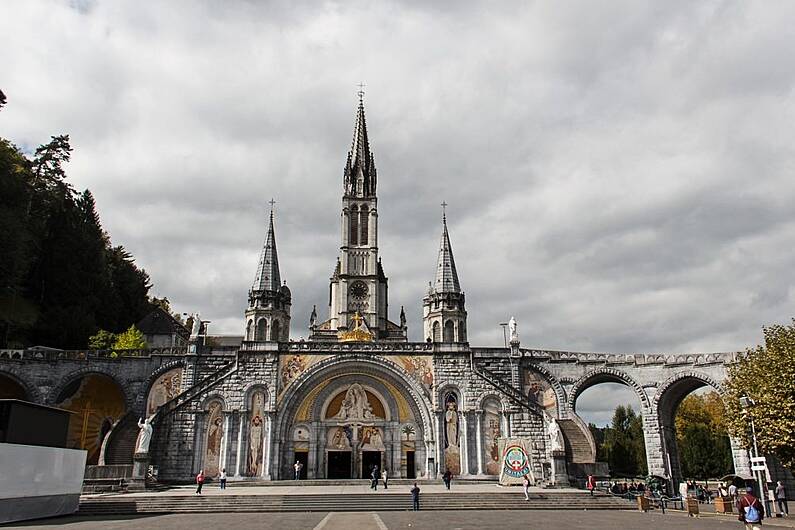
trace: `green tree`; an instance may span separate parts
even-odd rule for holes
[[[647,472],[647,467],[645,449],[645,443],[642,426],[642,418],[629,406],[618,406],[615,410],[610,426],[602,428],[590,425],[591,430],[597,443],[597,460],[608,462],[612,475],[617,476],[631,477],[644,476]]]
[[[114,345],[116,341],[116,334],[100,329],[97,333],[88,338],[88,348],[95,350],[102,350],[111,349]]]
[[[795,471],[795,318],[790,325],[774,325],[763,328],[764,344],[748,350],[743,358],[729,368],[729,374],[725,386],[726,421],[729,432],[743,440],[746,447],[752,447],[750,417],[754,421],[759,449],[762,454],[772,454],[779,458],[786,467]],[[744,396],[752,398],[756,405],[746,410],[741,409],[740,398]]]
[[[114,350],[125,350],[144,349],[148,347],[143,335],[141,331],[134,325],[132,325],[125,331],[117,335],[113,347]]]
[[[733,462],[729,438],[724,419],[725,415],[722,398],[715,391],[700,395],[691,395],[685,398],[677,409],[675,420],[677,445],[679,452],[682,471],[685,477],[706,479],[720,477],[733,472]]]

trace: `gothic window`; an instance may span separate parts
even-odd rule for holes
[[[253,321],[249,320],[247,324],[246,331],[246,340],[249,341],[253,339]]]
[[[354,246],[358,245],[359,223],[359,213],[358,206],[355,205],[350,208],[350,224],[349,245]]]
[[[452,320],[447,320],[444,327],[444,342],[455,342],[455,338],[454,325]]]
[[[360,244],[364,245],[368,244],[368,238],[369,216],[369,210],[367,206],[363,205],[361,209],[361,215],[360,219],[361,233]]]
[[[260,318],[257,323],[256,329],[255,334],[256,332],[256,338],[255,340],[259,341],[263,341],[267,340],[267,330],[268,326],[266,318]]]
[[[464,321],[460,321],[459,323],[458,340],[460,342],[466,342],[466,325]]]
[[[272,324],[271,335],[271,340],[274,341],[279,341],[281,337],[280,335],[281,329],[280,323],[278,320],[274,320]]]
[[[433,342],[440,342],[441,340],[441,327],[439,322],[435,321],[432,326],[432,338]]]

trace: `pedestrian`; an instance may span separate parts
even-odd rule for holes
[[[220,490],[226,490],[227,476],[226,470],[227,469],[223,468],[220,474],[220,478],[219,483],[220,481]]]
[[[419,511],[420,507],[420,489],[415,482],[411,490],[413,505],[413,511]]]
[[[452,478],[452,474],[449,469],[448,467],[442,477],[444,483],[447,490],[451,490],[450,489]]]
[[[778,511],[788,517],[788,508],[786,492],[785,488],[780,480],[778,481],[775,490],[775,496],[778,507]]]
[[[745,526],[745,530],[762,530],[762,521],[764,517],[764,508],[761,502],[753,494],[753,487],[746,487],[746,494],[741,497],[737,504],[739,519]]]
[[[738,493],[737,486],[733,483],[729,485],[728,489],[728,493],[732,500],[732,502],[736,504],[738,500]]]
[[[529,492],[530,482],[529,478],[527,474],[526,473],[523,477],[522,485],[523,483],[523,489],[526,501],[529,501]]]
[[[596,485],[595,477],[593,475],[589,475],[587,479],[586,486],[586,487],[589,491],[591,496],[593,496]]]
[[[379,476],[378,466],[374,465],[371,471],[371,489],[377,491],[377,487]]]
[[[302,465],[300,461],[296,461],[294,465],[294,480],[300,480]]]
[[[205,481],[205,476],[203,470],[200,470],[200,471],[196,477],[196,483],[197,485],[196,494],[201,494],[202,489],[204,481]]]
[[[385,468],[382,471],[381,476],[384,488],[384,489],[388,489],[388,470],[389,469]]]

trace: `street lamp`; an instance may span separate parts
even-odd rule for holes
[[[507,350],[508,347],[506,327],[508,326],[508,322],[502,322],[498,324],[502,327],[504,339],[504,346]]]
[[[764,501],[766,516],[770,518],[770,508],[766,499],[764,490],[761,470],[753,470],[754,464],[760,460],[753,417],[749,410],[756,405],[754,400],[747,396],[742,396],[740,399],[740,404],[743,410],[743,413],[749,418],[751,426],[753,446],[752,467],[752,471],[756,476],[758,483],[760,495]]]

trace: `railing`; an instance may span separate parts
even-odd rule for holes
[[[148,358],[154,355],[185,355],[188,351],[186,346],[170,347],[124,350],[120,349],[94,350],[85,349],[81,350],[34,349],[20,350],[0,350],[0,359],[57,361],[58,360],[87,360],[91,359],[114,360],[119,360],[127,358]]]
[[[517,405],[525,409],[538,416],[543,416],[543,412],[539,405],[531,400],[518,389],[495,373],[481,366],[478,366],[472,354],[471,361],[473,372],[500,392]]]
[[[173,413],[180,408],[203,392],[209,390],[237,369],[237,357],[235,359],[227,363],[217,370],[204,378],[159,407],[151,419],[151,423],[156,423],[167,415]]]

